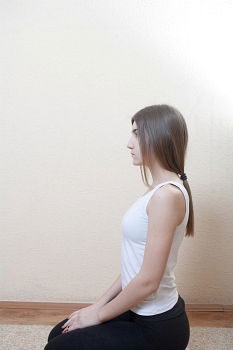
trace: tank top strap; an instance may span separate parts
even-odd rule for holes
[[[181,184],[175,181],[169,180],[171,181],[168,181],[161,183],[157,185],[151,190],[142,196],[142,197],[146,197],[148,195],[149,199],[152,196],[155,191],[161,187],[166,184],[169,184],[170,183],[175,185],[178,186],[183,193],[185,197],[185,199],[188,195],[188,193],[185,187]]]

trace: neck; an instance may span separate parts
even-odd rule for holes
[[[180,177],[174,172],[169,171],[159,166],[157,166],[152,169],[150,169],[151,174],[153,179],[153,183],[152,183],[151,187],[154,187],[159,184],[163,182],[170,181],[175,181],[180,180]]]

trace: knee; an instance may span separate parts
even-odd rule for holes
[[[52,345],[48,342],[46,346],[45,345],[44,350],[52,350],[51,346],[49,345]]]
[[[58,344],[56,340],[55,339],[47,343],[45,347],[44,346],[44,350],[58,350]]]
[[[48,342],[55,337],[61,334],[62,334],[62,332],[63,328],[61,328],[62,326],[68,319],[66,319],[64,320],[59,323],[54,327],[53,328],[50,332],[48,336]]]
[[[55,333],[55,329],[53,328],[50,332],[48,336],[48,342],[52,339],[58,335],[59,334]]]

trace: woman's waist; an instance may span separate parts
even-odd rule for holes
[[[133,319],[147,321],[160,321],[173,318],[178,316],[184,312],[185,312],[185,303],[182,297],[178,294],[178,299],[175,305],[170,309],[164,312],[156,314],[148,315],[142,315],[138,314],[131,310],[129,310]]]

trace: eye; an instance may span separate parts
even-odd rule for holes
[[[138,136],[137,131],[138,130],[133,130],[132,133],[133,134],[137,137]]]

